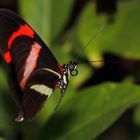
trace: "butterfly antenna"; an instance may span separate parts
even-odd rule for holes
[[[95,62],[100,63],[104,62],[109,63],[121,63],[117,61],[108,60],[110,61],[100,60],[95,61],[97,60],[89,61],[88,60],[84,62],[78,62],[78,64],[86,63],[90,63]]]
[[[103,60],[99,60],[95,61],[97,60],[90,61],[86,60],[85,62],[78,62],[78,64],[87,63],[95,62],[99,62],[100,63],[105,61]]]
[[[92,35],[92,37],[87,43],[84,47],[85,48],[87,48],[91,42],[96,40],[98,35],[104,30],[105,26],[105,25],[104,23],[96,33],[93,37]],[[78,60],[78,59],[80,55],[77,55],[75,59]]]

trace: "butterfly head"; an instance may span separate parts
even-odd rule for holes
[[[77,67],[77,63],[73,61],[69,61],[66,65],[65,63],[62,68],[63,68],[63,72],[58,82],[58,86],[61,90],[61,93],[64,94],[67,88],[69,81],[70,74],[72,76],[76,76],[78,74],[78,70],[76,69]]]
[[[67,65],[69,73],[71,74],[69,75],[76,76],[78,74],[78,70],[76,69],[77,67],[77,62],[71,61],[67,64]]]

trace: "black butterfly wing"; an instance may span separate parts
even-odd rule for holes
[[[27,82],[27,85],[24,90],[23,101],[23,106],[24,118],[27,119],[33,118],[39,110],[40,110],[44,103],[47,98],[51,95],[58,80],[58,76],[57,76],[54,74],[45,70],[41,70],[39,69],[32,73]],[[32,100],[33,98],[34,100],[34,101]]]
[[[13,93],[11,94],[13,99],[18,107],[21,109],[22,109],[22,97],[23,93],[18,83],[17,75],[14,69],[14,66],[11,62],[8,75],[8,84],[10,89],[10,93]]]
[[[24,119],[32,119],[42,107],[47,98],[50,96],[54,89],[56,85],[58,80],[58,76],[50,72],[43,69],[43,68],[47,68],[51,69],[55,71],[54,67],[51,66],[51,63],[47,63],[49,60],[47,56],[47,52],[44,45],[44,47],[43,47],[33,40],[33,39],[26,36],[22,36],[15,39],[15,40],[12,44],[10,52],[12,60],[13,65],[14,63],[15,68],[14,68],[17,74],[19,85],[23,92],[22,99],[22,113],[20,113],[16,120],[18,121],[22,121],[24,117]],[[29,52],[28,50],[29,46],[31,46]]]
[[[8,10],[6,10],[2,9],[1,11],[0,9],[0,27],[3,27],[0,31],[0,52],[3,57],[8,64],[11,65],[12,63],[12,68],[14,72],[16,77],[15,78],[11,76],[11,80],[10,81],[17,83],[15,84],[10,84],[11,86],[14,90],[14,98],[18,104],[21,104],[21,107],[23,112],[17,117],[17,121],[21,121],[24,119],[22,118],[28,119],[32,119],[41,108],[44,103],[49,96],[53,91],[58,80],[58,76],[50,72],[42,70],[42,68],[48,68],[54,71],[59,74],[63,72],[61,67],[49,49],[34,31],[27,23],[14,13]],[[20,88],[20,93],[19,91]]]

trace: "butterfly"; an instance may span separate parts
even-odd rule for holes
[[[16,104],[21,110],[17,116],[15,120],[18,122],[25,120],[32,120],[41,109],[46,101],[56,88],[60,88],[62,97],[65,93],[69,82],[70,75],[75,76],[78,74],[77,67],[77,63],[74,61],[70,61],[62,66],[58,62],[50,50],[37,34],[31,27],[30,25],[25,22],[22,18],[15,13],[9,10],[5,9],[0,9],[0,28],[1,26],[0,35],[0,54],[8,65],[9,67],[8,82],[10,89],[11,94]]]

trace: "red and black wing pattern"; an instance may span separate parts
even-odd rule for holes
[[[14,99],[19,106],[22,110],[22,111],[17,118],[17,121],[21,121],[24,119],[32,119],[41,108],[44,103],[54,89],[58,80],[58,76],[48,71],[43,70],[42,68],[48,68],[60,74],[63,72],[62,68],[58,63],[56,59],[53,55],[49,49],[40,38],[28,24],[16,14],[8,10],[2,9],[0,9],[0,53],[3,57],[4,59],[9,65],[12,70],[12,72],[10,72],[9,84],[13,91],[12,96],[13,94]]]

